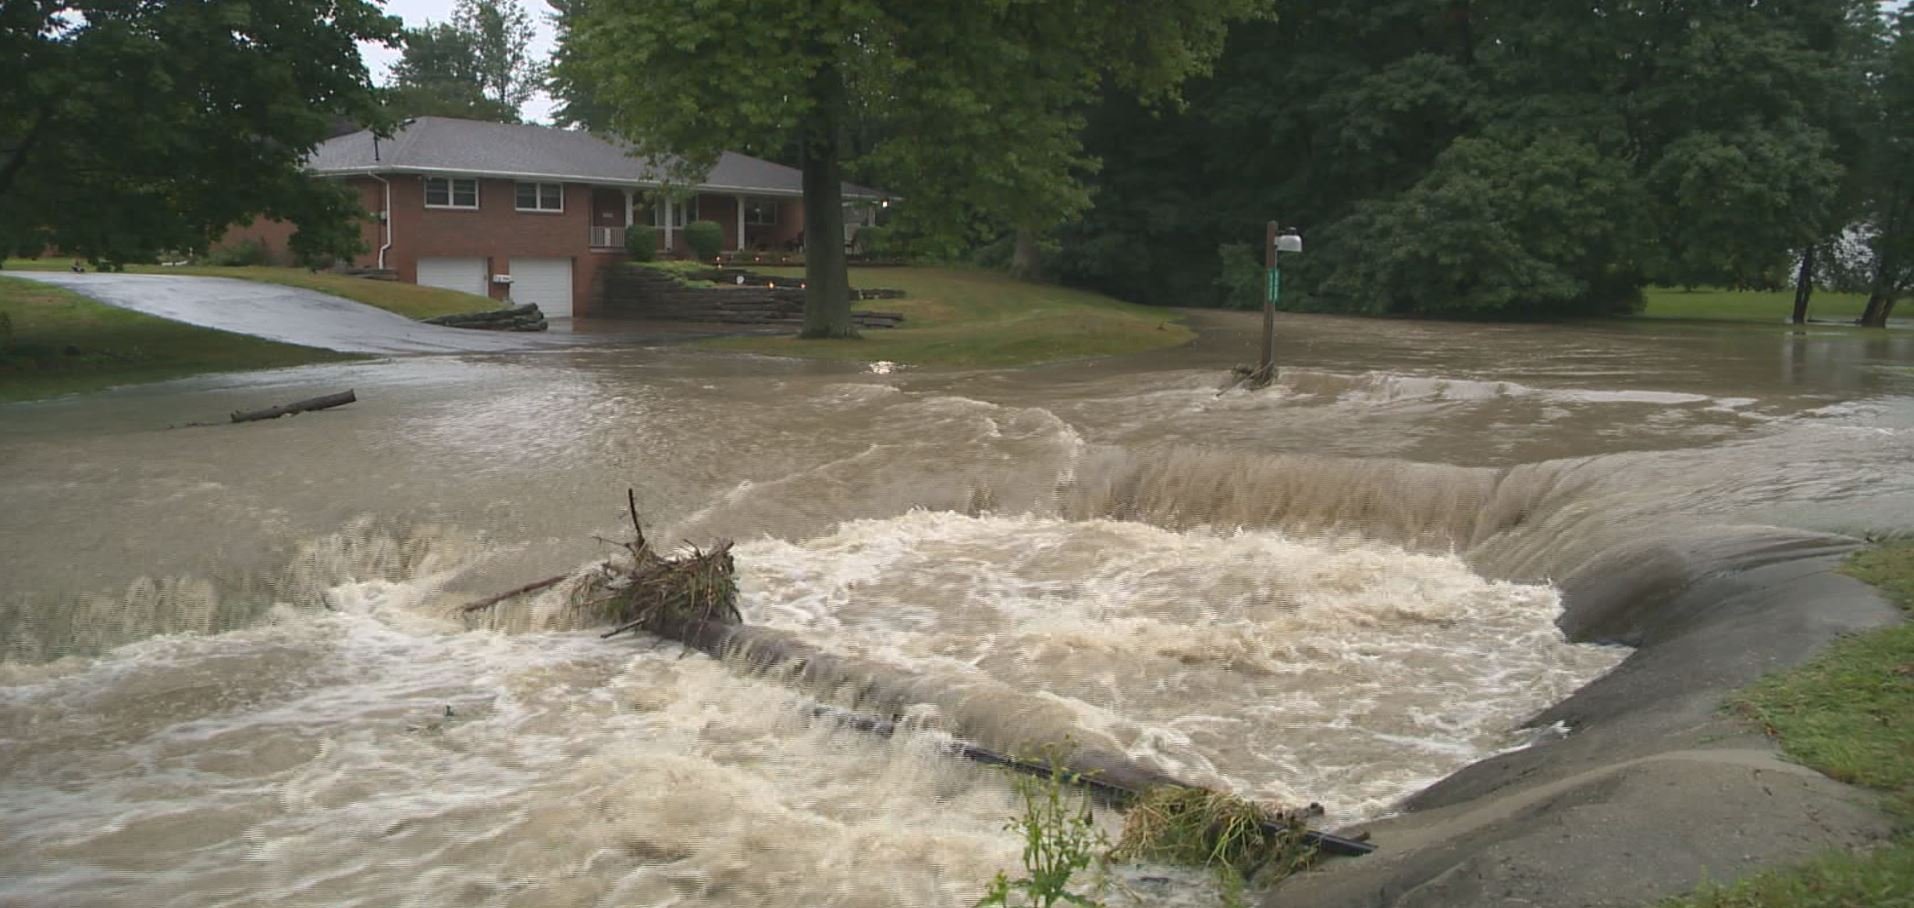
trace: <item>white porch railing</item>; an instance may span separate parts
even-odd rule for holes
[[[625,241],[626,227],[590,226],[590,247],[595,248],[612,248],[621,249],[625,247]]]

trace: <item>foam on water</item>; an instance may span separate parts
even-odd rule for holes
[[[1171,773],[1280,802],[1321,801],[1342,820],[1372,816],[1415,789],[1468,762],[1523,741],[1514,726],[1619,662],[1625,650],[1567,644],[1553,625],[1560,599],[1550,587],[1485,581],[1454,557],[1417,554],[1382,544],[1301,542],[1269,531],[1173,531],[1138,523],[917,512],[890,520],[850,522],[829,535],[802,543],[756,541],[738,549],[750,621],[798,632],[825,648],[934,676],[951,694],[938,704],[960,729],[1015,710],[1003,697],[1042,696],[1061,703],[1076,725]]]
[[[220,634],[155,636],[89,661],[72,659],[0,676],[0,901],[33,905],[407,904],[412,905],[963,905],[1017,858],[1017,839],[1001,830],[1015,799],[1001,776],[930,752],[941,725],[960,732],[994,711],[1040,702],[1047,732],[1110,738],[1135,756],[1191,778],[1286,802],[1321,801],[1339,818],[1368,816],[1461,763],[1521,742],[1518,721],[1616,662],[1619,651],[1565,645],[1549,623],[1558,604],[1549,588],[1482,581],[1451,557],[1416,555],[1373,543],[1307,544],[1269,532],[1172,531],[1139,524],[919,512],[852,523],[807,542],[756,540],[738,549],[748,620],[797,631],[841,651],[930,673],[952,693],[921,710],[932,730],[887,741],[811,722],[805,694],[661,643],[599,640],[593,632],[467,629],[439,588],[458,565],[443,558],[408,558],[405,574],[341,580],[321,592],[324,607],[274,605],[252,626]],[[526,607],[560,621],[562,588]]]

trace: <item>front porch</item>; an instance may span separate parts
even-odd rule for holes
[[[687,256],[692,252],[682,237],[686,226],[697,219],[716,222],[724,232],[724,248],[729,254],[760,253],[794,253],[802,250],[802,201],[796,198],[740,194],[701,193],[687,200],[664,198],[649,203],[637,188],[597,186],[593,188],[589,246],[595,252],[623,252],[628,229],[639,224],[655,227],[659,252],[669,256]]]
[[[745,194],[700,193],[685,201],[666,197],[647,202],[641,188],[598,186],[593,187],[589,245],[594,253],[624,252],[627,231],[636,224],[655,227],[659,252],[667,257],[690,257],[691,250],[682,237],[686,226],[697,219],[716,222],[724,232],[723,248],[728,256],[743,259],[755,256],[764,262],[802,256],[804,238],[801,198]],[[848,247],[860,227],[875,223],[875,209],[867,204],[846,205],[845,240]]]

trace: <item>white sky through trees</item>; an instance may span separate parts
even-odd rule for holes
[[[453,16],[454,0],[384,0],[382,6],[388,14],[399,16],[407,28],[417,28],[429,23],[451,22]],[[549,19],[555,11],[542,0],[518,0],[531,18],[535,33],[530,48],[533,58],[542,62],[548,61],[554,46],[554,29]],[[399,49],[361,43],[361,54],[373,76],[375,83],[383,85],[387,82],[389,68],[401,58]],[[538,91],[521,107],[520,114],[528,122],[549,123],[554,101],[542,91]]]

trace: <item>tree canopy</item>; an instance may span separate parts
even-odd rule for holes
[[[1517,318],[1614,311],[1632,306],[1643,283],[1778,283],[1797,252],[1840,232],[1856,151],[1856,56],[1875,5],[1864,0],[1789,0],[1780,3],[1691,0],[1386,0],[1283,6],[1281,18],[1237,26],[1213,76],[1187,87],[1188,107],[1166,114],[1111,96],[1090,117],[1088,150],[1105,164],[1091,184],[1097,203],[1065,236],[1060,262],[1066,278],[1136,300],[1175,304],[1212,304],[1226,292],[1215,276],[1245,256],[1270,217],[1306,230],[1310,251],[1286,265],[1285,304],[1342,311]]]
[[[356,46],[362,41],[392,44],[399,24],[366,0],[292,0],[268,5],[237,0],[130,4],[98,0],[0,3],[0,251],[36,255],[50,248],[107,263],[151,260],[163,251],[199,251],[226,228],[260,214],[300,224],[291,249],[304,257],[346,252],[357,246],[357,202],[338,187],[309,179],[300,169],[304,154],[331,134],[335,116],[367,124],[378,117],[376,96]]]
[[[518,123],[521,107],[540,86],[544,70],[532,56],[529,45],[533,35],[529,17],[516,0],[459,0],[451,22],[431,23],[404,30],[402,58],[392,66],[386,91],[387,105],[395,118],[432,115]]]
[[[679,179],[690,181],[712,166],[721,150],[794,139],[805,176],[807,286],[806,336],[850,336],[840,184],[846,166],[904,196],[916,231],[932,234],[959,232],[979,214],[1015,225],[1056,223],[1082,210],[1090,201],[1080,179],[1096,166],[1080,141],[1081,111],[1102,85],[1152,102],[1170,99],[1185,78],[1204,72],[1220,49],[1229,23],[1261,8],[1257,0],[1171,0],[1142,4],[1105,0],[1047,3],[1000,0],[969,4],[925,3],[914,0],[826,0],[774,6],[739,0],[590,0],[589,5],[572,0],[565,10],[554,85],[564,100],[633,142],[638,153],[664,162]]]

